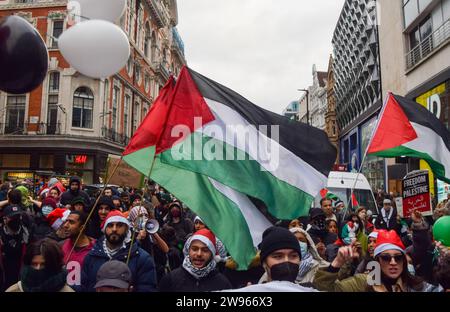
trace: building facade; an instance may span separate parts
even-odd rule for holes
[[[424,106],[434,113],[449,130],[450,114],[450,0],[379,0],[379,4],[381,15],[379,31],[380,31],[380,52],[382,63],[381,71],[384,89],[409,98]],[[407,172],[418,169],[430,169],[425,162],[406,158],[389,159],[388,171],[389,181],[389,190],[393,192],[401,192],[401,179]],[[446,186],[440,181],[435,184],[431,176],[430,183],[430,188],[439,201],[447,197],[445,193]]]
[[[311,125],[325,131],[325,116],[327,108],[327,72],[317,71],[316,65],[313,65],[312,72],[313,79],[313,83],[309,90],[309,96],[310,102],[309,104]]]
[[[299,111],[299,102],[297,101],[293,101],[283,110],[282,115],[291,119],[297,120],[297,118]]]
[[[131,48],[131,55],[125,67],[117,74],[106,79],[93,79],[85,76],[73,69],[63,57],[58,49],[56,38],[67,29],[67,1],[19,0],[0,0],[0,17],[14,14],[26,18],[40,33],[47,45],[49,52],[49,72],[41,86],[27,94],[15,95],[0,92],[0,180],[30,178],[41,179],[51,174],[64,176],[79,175],[85,184],[98,183],[104,175],[109,155],[120,155],[131,137],[150,108],[152,103],[171,74],[177,76],[185,63],[183,42],[175,27],[178,22],[176,1],[148,0],[129,0],[126,11],[118,23],[128,36]]]
[[[377,114],[381,107],[381,97],[382,91],[381,86],[377,18],[377,8],[376,1],[356,0],[346,0],[343,7],[334,32],[332,41],[334,56],[334,76],[335,80],[334,91],[336,103],[336,117],[339,129],[340,164],[346,164],[349,171],[357,171],[361,165],[372,130],[376,123]],[[373,188],[385,188],[385,166],[383,158],[367,157],[363,164],[362,171],[367,177]]]
[[[336,117],[336,102],[334,90],[335,85],[334,72],[334,66],[333,68],[334,61],[332,55],[330,55],[328,67],[327,78],[326,97],[327,95],[327,106],[325,114],[325,130],[331,143],[335,146],[338,151],[339,151],[339,130]],[[339,153],[337,154],[336,164],[339,164]]]

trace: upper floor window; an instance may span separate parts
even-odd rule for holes
[[[23,132],[25,127],[24,123],[25,121],[26,95],[17,95],[13,96],[9,94],[7,98],[6,115],[6,119],[5,134],[19,134]]]
[[[63,32],[64,24],[64,20],[56,20],[54,21],[53,22],[53,28],[51,44],[51,48],[56,48],[58,47],[57,42],[57,40],[62,33]]]
[[[406,29],[419,15],[432,1],[433,0],[403,0],[404,25]]]
[[[93,129],[93,114],[94,96],[92,92],[89,88],[85,87],[79,87],[74,93],[73,101],[72,124],[73,128],[74,127]]]

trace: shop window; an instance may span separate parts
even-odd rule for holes
[[[88,88],[84,87],[80,87],[75,91],[74,95],[73,104],[72,125],[73,127],[86,128],[92,129],[93,125],[93,116],[92,118],[93,113],[94,97],[92,91]]]
[[[39,168],[42,169],[52,169],[54,166],[54,155],[40,155],[39,164]]]
[[[29,168],[30,166],[30,155],[28,154],[3,154],[2,157],[1,164],[2,162],[2,167],[9,168]]]

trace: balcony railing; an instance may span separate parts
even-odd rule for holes
[[[424,39],[421,43],[408,52],[406,56],[406,63],[407,69],[411,69],[422,60],[429,55],[434,51],[444,44],[449,41],[450,37],[450,18],[440,27],[430,35]]]
[[[9,135],[27,135],[28,130],[27,132],[28,125],[27,123],[21,124],[23,125],[2,124],[0,122],[0,134]]]
[[[112,142],[117,143],[121,145],[127,145],[129,141],[129,137],[123,134],[116,132],[115,130],[104,127],[102,127],[102,137],[103,137]]]
[[[38,129],[37,134],[44,135],[60,135],[61,133],[61,123],[57,122],[58,123],[47,123],[41,122]]]

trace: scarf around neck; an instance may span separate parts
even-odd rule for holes
[[[211,259],[209,263],[204,267],[200,269],[193,266],[188,255],[184,259],[182,266],[188,273],[198,280],[207,276],[212,272],[214,271],[216,267],[216,263],[214,259]]]
[[[310,253],[309,251],[308,251],[305,258],[301,260],[299,268],[299,271],[297,276],[297,280],[299,280],[301,279],[314,267],[315,263],[314,259]]]
[[[58,292],[65,286],[67,277],[67,272],[64,270],[58,273],[52,273],[44,269],[40,270],[36,270],[30,266],[24,266],[21,273],[21,285],[25,293],[26,292]]]

